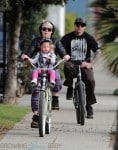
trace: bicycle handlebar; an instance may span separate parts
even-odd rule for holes
[[[65,59],[62,59],[58,61],[54,66],[49,68],[48,66],[48,68],[44,67],[43,68],[39,67],[37,67],[32,63],[30,62],[32,61],[29,61],[32,67],[36,69],[40,68],[42,70],[50,70],[54,69],[60,64],[65,61],[63,60]]]

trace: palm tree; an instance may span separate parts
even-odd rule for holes
[[[104,2],[101,0],[97,0],[91,4],[91,7],[95,7],[95,13],[97,17],[97,19],[95,23],[96,33],[97,33],[99,38],[101,42],[101,47],[103,54],[104,58],[106,61],[108,65],[108,67],[113,74],[113,75],[118,76],[118,1],[116,0],[104,0]]]

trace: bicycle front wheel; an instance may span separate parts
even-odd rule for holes
[[[46,126],[46,134],[50,134],[51,130],[51,120],[52,106],[52,92],[50,88],[47,88],[47,101],[48,99],[47,105],[48,103],[47,108],[47,113]]]
[[[79,84],[78,82],[78,86],[76,90],[75,91],[75,101],[78,102],[78,106],[74,108],[77,110],[76,111],[76,115],[77,121],[78,124],[83,125],[85,124],[85,90],[84,85],[81,81]]]
[[[76,115],[77,124],[80,124],[81,120],[81,114],[79,101],[79,97],[78,90],[76,88],[74,91],[74,103],[75,107]]]
[[[39,102],[39,107],[38,112],[39,110],[39,136],[42,137],[45,135],[46,119],[46,111],[47,113],[46,107],[46,103],[45,105],[46,101],[46,95],[45,91],[40,91]]]

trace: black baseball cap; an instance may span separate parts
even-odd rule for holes
[[[83,18],[76,18],[74,24],[84,24],[86,27],[86,23],[87,24],[85,19]]]
[[[40,45],[41,45],[46,42],[49,42],[47,43],[52,44],[52,40],[48,38],[45,38],[40,41]]]

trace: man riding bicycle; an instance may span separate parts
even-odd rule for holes
[[[87,118],[93,119],[93,111],[92,104],[96,103],[96,99],[94,91],[95,87],[95,82],[93,73],[93,69],[92,67],[98,57],[100,53],[97,42],[96,41],[91,35],[86,32],[85,31],[87,23],[86,22],[84,18],[76,18],[75,22],[74,23],[74,31],[71,32],[62,37],[61,41],[63,45],[66,50],[66,53],[70,55],[71,57],[71,59],[67,62],[65,62],[64,67],[65,81],[63,84],[63,85],[68,87],[67,90],[66,99],[72,99],[73,95],[73,79],[76,75],[77,74],[76,65],[72,63],[72,60],[78,60],[82,61],[81,68],[82,75],[82,79],[85,84],[86,92],[86,104]],[[94,54],[94,56],[92,60],[90,59],[91,57],[91,50]]]

